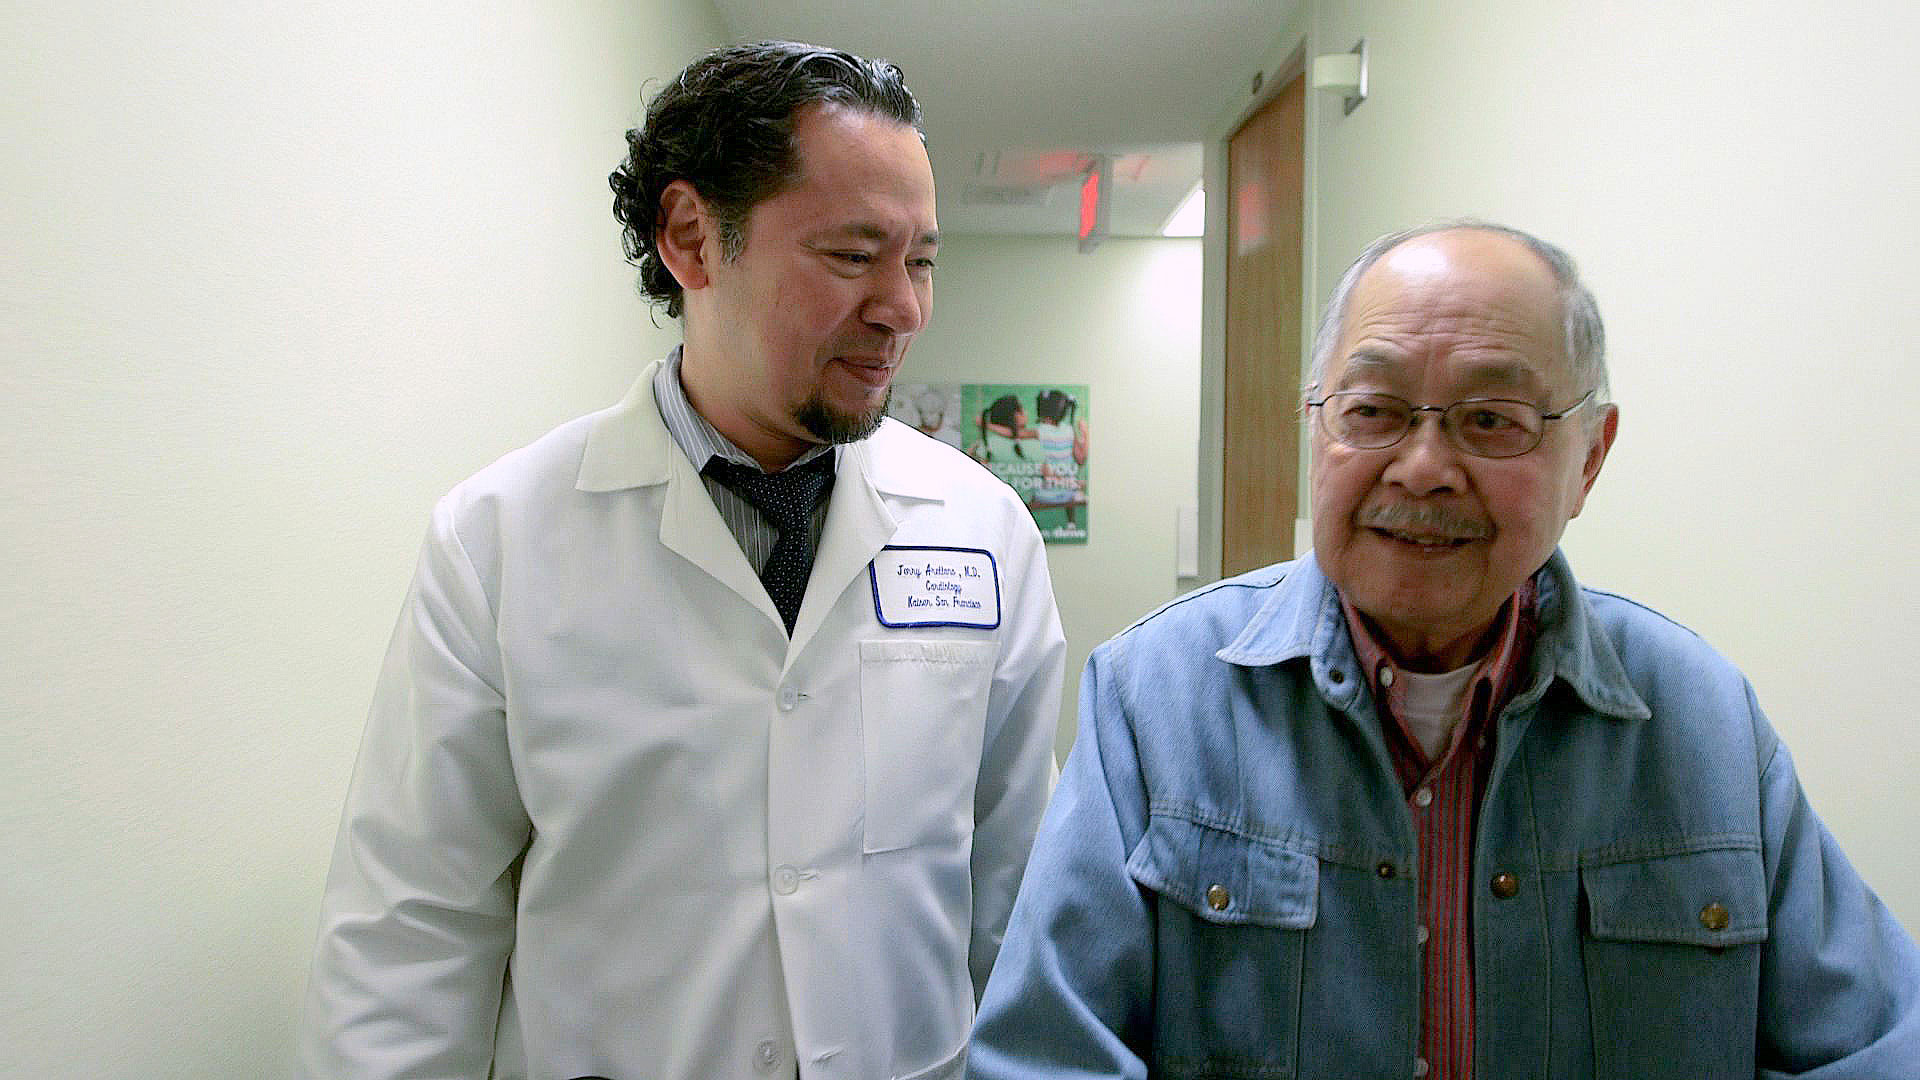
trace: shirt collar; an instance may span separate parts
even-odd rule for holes
[[[1220,660],[1241,666],[1266,666],[1307,658],[1323,697],[1337,707],[1347,708],[1361,691],[1360,668],[1340,594],[1309,553],[1285,569],[1284,577],[1234,640],[1215,654]],[[1531,580],[1536,595],[1531,658],[1515,673],[1516,700],[1537,700],[1554,680],[1564,681],[1593,711],[1624,719],[1647,719],[1652,714],[1631,684],[1611,640],[1594,625],[1592,614],[1563,554],[1557,550]]]
[[[721,433],[695,409],[686,394],[680,377],[683,346],[676,346],[654,373],[653,382],[654,397],[671,436],[698,471],[714,456],[743,465],[760,468],[758,462]],[[792,462],[788,468],[809,462],[823,455],[836,452],[837,446],[821,445],[811,447]]]
[[[1487,684],[1490,713],[1497,714],[1513,694],[1537,630],[1534,614],[1538,589],[1530,578],[1503,605],[1497,618],[1499,626],[1496,641],[1475,666],[1468,698],[1473,701],[1480,684]],[[1385,702],[1391,714],[1402,715],[1401,705],[1405,692],[1405,681],[1395,677],[1403,668],[1396,664],[1361,613],[1342,595],[1341,606],[1360,669],[1365,673],[1377,700]]]

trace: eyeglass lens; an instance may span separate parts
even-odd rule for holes
[[[1488,457],[1509,457],[1526,453],[1539,444],[1544,426],[1544,416],[1537,407],[1523,402],[1503,400],[1460,401],[1447,407],[1442,416],[1443,427],[1456,446],[1471,454]],[[1327,395],[1321,409],[1323,422],[1332,438],[1358,449],[1386,448],[1402,440],[1413,424],[1415,409],[1410,403],[1394,396],[1360,392],[1342,392]]]

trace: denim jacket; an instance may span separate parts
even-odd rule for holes
[[[1171,603],[1093,652],[1082,683],[1079,736],[1041,828],[974,1033],[972,1077],[1415,1078],[1421,984],[1416,834],[1333,588],[1310,557],[1225,581]],[[1481,1078],[1920,1078],[1920,950],[1859,877],[1806,803],[1790,761],[1740,672],[1689,631],[1623,598],[1579,587],[1559,553],[1539,573],[1539,636],[1515,697],[1501,713],[1474,849],[1475,1069]]]

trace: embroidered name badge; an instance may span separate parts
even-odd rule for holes
[[[888,545],[879,552],[869,566],[877,620],[886,627],[960,626],[993,629],[1000,625],[1000,596],[995,559],[989,551],[967,548]]]

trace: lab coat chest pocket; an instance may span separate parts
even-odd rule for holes
[[[1762,856],[1755,845],[1700,850],[1581,866],[1580,881],[1585,928],[1582,949],[1598,1076],[1623,1078],[1661,1075],[1752,1078],[1760,944],[1768,937],[1767,896]]]
[[[975,788],[983,744],[988,696],[998,647],[996,641],[883,639],[860,642],[860,702],[865,780],[864,852],[872,854],[930,843],[959,844],[971,835]]]
[[[1186,1078],[1287,1078],[1296,1075],[1305,937],[1318,918],[1319,863],[1315,856],[1225,828],[1156,813],[1127,861],[1129,876],[1156,896],[1154,1074]]]

